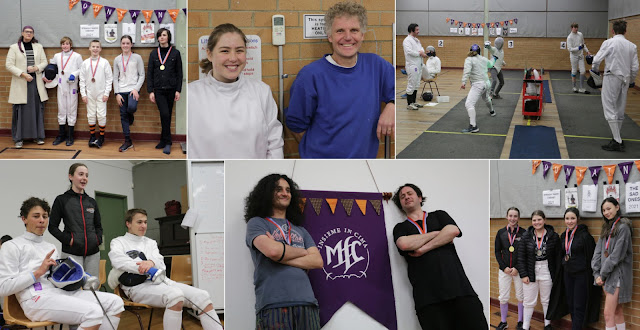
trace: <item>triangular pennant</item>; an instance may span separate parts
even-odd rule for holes
[[[532,160],[532,175],[535,174],[536,171],[540,164],[541,164],[541,160]]]
[[[81,0],[82,11],[82,15],[84,15],[86,13],[87,9],[91,7],[91,2],[83,0]]]
[[[302,213],[304,213],[304,211],[306,204],[306,200],[308,199],[304,198],[301,198],[300,208]]]
[[[69,10],[73,10],[72,9],[76,4],[80,2],[80,0],[69,0]]]
[[[485,23],[481,23],[482,28],[486,27],[485,26]]]
[[[155,12],[157,19],[158,17],[158,23],[162,23],[166,10],[162,9],[158,9],[153,11]]]
[[[366,215],[366,202],[368,201],[361,199],[357,199],[355,200],[360,210],[363,215]]]
[[[542,161],[543,167],[543,178],[546,178],[548,172],[551,167],[551,163],[547,161]]]
[[[348,216],[351,216],[351,212],[352,210],[354,199],[341,199],[341,202]]]
[[[310,200],[315,211],[318,216],[319,214],[321,209],[322,203],[322,198],[312,198],[308,199]]]
[[[633,162],[624,162],[618,164],[619,168],[622,173],[625,184],[626,183],[629,177],[630,172]]]
[[[446,18],[446,22],[449,23],[450,19],[451,18]]]
[[[614,174],[615,174],[616,165],[614,164],[612,165],[604,165],[602,166],[607,176],[609,185],[610,184],[612,184]]]
[[[187,8],[184,8],[182,9],[186,17],[187,13]]]
[[[94,17],[95,19],[103,7],[103,5],[97,4],[94,3],[93,6]]]
[[[381,204],[381,200],[369,200],[372,205],[374,208],[378,216],[379,215],[380,215]]]
[[[115,7],[104,6],[106,18],[107,22],[111,16],[115,11]]]
[[[145,22],[148,23],[152,22],[151,21],[151,18],[153,14],[153,11],[151,10],[141,10],[142,13],[145,18]]]
[[[640,171],[640,160],[638,160],[634,161],[635,164],[639,171]]]
[[[509,24],[512,25],[514,24],[514,20],[513,19],[509,21]]]
[[[332,214],[335,214],[335,211],[338,199],[333,199],[328,198],[324,199],[326,200],[330,207]]]
[[[565,176],[566,178],[566,182],[568,185],[571,176],[574,170],[575,166],[569,165],[564,165]]]
[[[169,15],[172,19],[174,23],[176,22],[176,18],[177,18],[179,11],[179,9],[168,9],[167,11]]]
[[[554,175],[554,181],[557,182],[557,180],[562,169],[562,164],[558,164],[554,163],[553,165],[552,163],[552,168]]]
[[[515,25],[516,24],[518,23],[518,19],[516,17],[514,20]]]
[[[116,10],[118,17],[118,21],[122,21],[127,12],[127,10],[126,9],[116,8]]]
[[[585,167],[577,166],[575,168],[577,180],[577,184],[580,185],[585,175],[586,171],[589,168]]]
[[[135,24],[138,17],[140,13],[140,10],[131,9],[133,10],[129,10],[130,15],[133,23]]]
[[[592,166],[588,168],[589,170],[590,175],[593,181],[596,186],[598,185],[598,179],[601,168],[601,166]]]

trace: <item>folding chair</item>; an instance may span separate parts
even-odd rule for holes
[[[169,277],[174,281],[189,285],[192,285],[192,279],[191,256],[189,255],[178,255],[172,256],[171,269],[171,273]]]
[[[25,315],[15,295],[4,297],[3,314],[6,324],[4,327],[12,328],[12,326],[19,326],[26,327],[30,329],[39,327],[43,327],[47,330],[50,325],[54,330],[54,326],[58,323],[48,321],[38,322],[33,322],[28,319]],[[62,329],[62,325],[60,325],[60,329]]]

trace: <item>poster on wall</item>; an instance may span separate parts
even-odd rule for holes
[[[640,212],[640,182],[633,183],[626,183],[626,195],[625,199],[626,209],[626,213],[635,213]]]
[[[574,207],[578,208],[578,190],[577,186],[572,188],[566,188],[565,191],[565,208]]]
[[[556,189],[554,190],[545,190],[542,192],[543,204],[543,205],[548,206],[561,206],[561,191],[560,189]]]
[[[582,207],[581,211],[586,212],[597,212],[597,187],[599,186],[593,185],[582,185]]]
[[[117,31],[117,24],[104,24],[104,38],[107,43],[112,43],[116,42],[118,38]]]
[[[612,185],[605,184],[604,186],[603,184],[604,194],[604,198],[610,197],[614,197],[617,201],[620,201],[620,197],[619,184],[610,184]]]
[[[84,39],[99,39],[99,24],[84,24],[80,25],[80,37]]]
[[[123,23],[122,26],[122,34],[131,36],[134,42],[137,40],[136,37],[136,24],[134,23]]]
[[[141,35],[141,40],[140,42],[144,44],[148,44],[155,43],[155,25],[150,23],[144,23],[140,25]]]

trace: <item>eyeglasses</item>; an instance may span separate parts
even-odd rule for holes
[[[26,30],[24,31],[23,32],[23,33],[32,34],[35,32],[30,30]]]

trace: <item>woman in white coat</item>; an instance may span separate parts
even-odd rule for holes
[[[44,125],[44,103],[48,98],[43,79],[43,72],[48,63],[43,47],[34,36],[34,28],[26,25],[22,30],[22,34],[17,43],[10,46],[6,59],[6,68],[12,75],[11,86],[9,96],[9,103],[13,104],[12,131],[12,137],[16,148],[22,148],[24,139],[32,139],[40,145],[44,143],[45,134]]]

